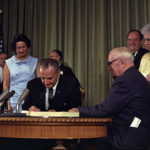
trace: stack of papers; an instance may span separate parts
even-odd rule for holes
[[[28,116],[43,117],[79,117],[79,112],[50,112],[44,111],[40,112],[26,111],[23,110],[22,113],[24,113]]]

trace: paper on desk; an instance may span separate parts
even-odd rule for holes
[[[45,117],[79,117],[79,112],[50,112],[44,111],[40,112],[26,111],[22,110],[22,113],[26,113],[27,116],[33,116],[42,117],[40,116]]]

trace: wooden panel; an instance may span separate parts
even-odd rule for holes
[[[54,139],[68,139],[89,138],[94,138],[103,137],[107,136],[107,124],[111,122],[111,119],[107,118],[50,118],[22,117],[1,117],[0,120],[0,137],[22,138],[33,138]]]

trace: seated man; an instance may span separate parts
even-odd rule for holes
[[[108,137],[105,141],[99,140],[101,148],[99,150],[107,149],[116,150],[144,150],[150,146],[150,87],[147,81],[142,74],[135,69],[133,61],[133,56],[131,52],[125,47],[119,47],[121,48],[116,48],[112,50],[109,54],[108,59],[108,69],[112,75],[115,80],[110,91],[110,93],[104,101],[104,102],[98,105],[86,108],[80,107],[71,109],[70,112],[75,112],[79,111],[81,117],[85,116],[108,117],[112,117],[112,124],[108,131]]]
[[[32,80],[28,82],[27,87],[30,91],[30,92],[26,99],[23,105],[23,110],[38,111],[66,111],[70,109],[71,108],[76,107],[81,105],[80,96],[80,90],[77,81],[73,78],[60,75],[60,70],[59,65],[57,61],[53,59],[47,58],[48,59],[43,59],[40,63],[40,78],[37,78]]]

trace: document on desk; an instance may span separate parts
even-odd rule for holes
[[[79,117],[79,112],[51,112],[43,111],[39,112],[27,111],[22,110],[22,113],[26,113],[27,116],[42,117]]]

